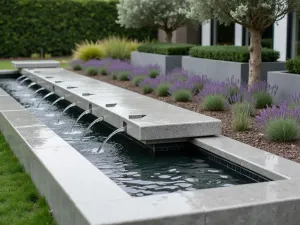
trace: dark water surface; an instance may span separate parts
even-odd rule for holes
[[[183,152],[171,153],[160,155],[154,155],[145,147],[123,135],[119,134],[113,137],[107,144],[104,149],[104,153],[95,153],[100,145],[113,130],[104,123],[96,124],[83,140],[80,139],[85,129],[96,118],[92,116],[85,116],[71,134],[70,130],[72,125],[82,111],[78,108],[73,108],[64,115],[58,124],[57,120],[63,109],[70,103],[63,101],[47,110],[51,103],[59,97],[52,96],[42,102],[38,109],[37,106],[47,92],[43,91],[32,98],[34,91],[40,87],[36,85],[29,90],[26,86],[31,82],[25,82],[22,86],[16,83],[14,79],[1,79],[0,86],[38,118],[50,128],[81,153],[85,157],[110,178],[132,196],[142,196],[154,194],[209,188],[220,187],[242,184],[252,183],[253,181],[234,173],[210,160],[199,151],[191,146],[186,148]]]

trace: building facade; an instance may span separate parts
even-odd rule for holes
[[[180,28],[174,32],[173,39],[172,41],[178,43],[190,43],[204,45],[224,45],[249,46],[249,32],[239,24],[233,24],[230,26],[226,26],[220,25],[215,19],[204,23],[197,28],[193,27],[184,27]],[[289,58],[293,58],[300,55],[300,13],[291,13],[265,31],[262,37],[262,46],[272,48],[280,52],[280,61],[284,61]],[[159,31],[159,40],[162,41],[165,39],[163,31]]]

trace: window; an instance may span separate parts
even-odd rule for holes
[[[235,31],[235,26],[236,25],[232,24],[228,26],[222,25],[218,22],[214,20],[212,22],[212,45],[234,45]]]
[[[299,56],[300,56],[300,13],[294,13],[292,21],[292,57]]]

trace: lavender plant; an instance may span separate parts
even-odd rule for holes
[[[72,60],[69,64],[72,69],[72,70],[76,71],[84,69],[83,68],[82,66],[84,62],[81,60]]]
[[[176,81],[170,86],[169,91],[169,92],[173,99],[174,100],[178,102],[187,102],[192,100],[193,95],[192,91],[193,89],[193,85],[190,83],[189,83],[182,81]]]
[[[153,86],[153,79],[149,77],[147,78],[146,78],[142,81],[139,83],[139,87],[140,87],[143,93],[143,94],[147,94],[152,93],[154,89]]]
[[[257,125],[264,130],[268,139],[274,141],[282,142],[286,142],[294,140],[299,138],[300,132],[300,108],[290,108],[286,102],[277,107],[276,106],[268,107],[262,111],[258,117],[257,115],[256,121]]]
[[[117,80],[122,81],[129,81],[130,72],[128,71],[121,71],[123,72],[119,72],[117,76]]]
[[[211,83],[207,83],[197,96],[200,101],[201,99],[201,103],[204,109],[210,111],[224,111],[228,106],[228,101],[226,97],[227,93],[227,89],[224,83],[222,82],[209,82]]]
[[[209,82],[208,81],[207,77],[205,76],[200,76],[192,75],[187,78],[187,83],[193,86],[192,89],[192,93],[194,94],[198,94],[204,87],[205,83]]]
[[[271,106],[273,103],[273,98],[275,95],[278,89],[278,86],[271,86],[265,81],[261,81],[252,85],[250,92],[255,99],[256,101],[256,108],[260,109],[265,108],[268,106]]]
[[[288,100],[288,106],[293,109],[300,108],[300,93],[296,93],[292,95],[289,95]]]
[[[156,78],[161,72],[161,68],[157,65],[149,65],[147,68],[149,72],[148,71],[148,76],[151,78]]]
[[[86,75],[90,76],[94,76],[98,75],[98,69],[94,67],[88,67],[87,69],[86,67],[85,73],[86,71]]]

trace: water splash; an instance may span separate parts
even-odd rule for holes
[[[56,94],[53,92],[49,92],[51,93],[46,94],[40,102],[38,103],[37,108],[39,108],[39,107],[43,100],[44,100],[50,96]]]
[[[74,128],[82,117],[90,113],[91,113],[91,109],[89,109],[85,111],[81,114],[79,116],[71,128],[71,131],[70,132],[72,133]]]
[[[29,88],[37,84],[36,82],[33,82],[31,83],[27,86]]]
[[[66,107],[61,114],[58,119],[57,122],[58,123],[65,112],[69,109],[77,105],[75,104],[77,103],[72,103]]]
[[[65,97],[61,96],[63,97],[61,97],[56,100],[48,107],[47,111],[49,111],[50,108],[60,101],[65,99]]]
[[[84,132],[80,140],[82,140],[87,133],[87,131],[91,129],[93,126],[94,125],[99,122],[103,121],[104,119],[103,115],[102,117],[100,117],[94,120],[87,128]]]
[[[126,132],[127,130],[127,126],[123,126],[125,127],[122,127],[116,130],[110,134],[100,146],[98,149],[97,153],[100,153],[104,152],[104,147],[107,142],[115,135],[122,132]]]
[[[16,83],[17,82],[22,79],[26,77],[26,75],[23,75],[19,77],[16,79]]]
[[[21,86],[25,81],[31,80],[28,78],[23,79],[20,83]]]
[[[33,97],[39,92],[43,90],[45,90],[45,87],[44,89],[43,87],[38,89],[32,94],[31,99]]]

